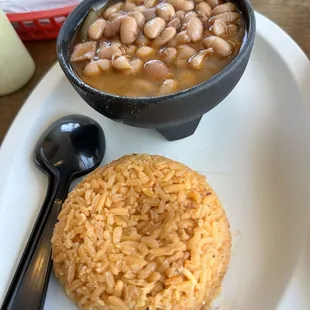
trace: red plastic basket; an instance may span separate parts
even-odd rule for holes
[[[47,10],[35,12],[19,13],[14,13],[7,14],[7,16],[22,40],[24,41],[47,40],[56,38],[61,27],[61,26],[66,18],[75,7],[76,6],[70,6],[66,7],[52,10]]]

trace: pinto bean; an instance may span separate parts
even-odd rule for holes
[[[121,44],[115,43],[113,45],[109,46],[103,45],[100,49],[98,53],[99,58],[104,59],[112,60],[113,56],[120,56],[124,53],[123,52],[121,49]]]
[[[221,4],[221,0],[206,0],[206,2],[212,7],[210,8],[215,8],[217,6]]]
[[[130,62],[130,67],[129,69],[125,69],[123,72],[128,75],[134,75],[141,71],[143,67],[143,63],[144,64],[142,60],[138,58],[133,58]]]
[[[166,79],[162,84],[159,89],[159,93],[163,95],[169,94],[177,91],[178,87],[178,83],[175,80],[171,79]]]
[[[144,27],[144,33],[148,38],[153,39],[157,38],[161,33],[164,29],[166,24],[164,20],[162,18],[158,17],[157,17],[146,23],[146,24]]]
[[[156,8],[149,8],[142,12],[145,18],[145,20],[146,22],[151,21],[151,20],[156,18]]]
[[[157,1],[158,0],[145,0],[144,3],[145,7],[150,8],[155,6]]]
[[[176,13],[176,17],[180,19],[181,22],[183,20],[185,16],[185,12],[183,11],[177,11]]]
[[[138,48],[136,52],[137,57],[144,59],[149,57],[154,54],[155,54],[155,49],[151,47],[147,46],[143,46],[143,47]]]
[[[118,40],[113,40],[110,44],[111,47],[116,48],[121,48],[122,45],[120,41]],[[106,42],[104,44],[110,45]]]
[[[184,0],[186,1],[181,2],[182,8],[181,6],[181,10],[184,10],[182,11],[187,12],[193,10],[195,5],[193,1],[189,0]]]
[[[183,2],[183,0],[167,0],[166,2],[170,4],[174,7],[175,10],[180,10],[180,5],[179,7],[180,2]]]
[[[227,2],[227,3],[216,6],[212,11],[212,15],[216,15],[227,12],[232,12],[237,10],[236,5],[230,2]]]
[[[112,22],[110,22],[106,27],[104,31],[104,36],[108,38],[110,38],[114,37],[118,34],[120,27],[121,23],[119,23],[119,26],[118,24],[116,28],[116,24],[112,24]],[[119,19],[118,18],[114,20],[114,21]],[[120,19],[119,20],[120,22]]]
[[[167,25],[169,27],[173,27],[177,30],[181,27],[181,23],[180,19],[176,17],[177,18],[173,18]]]
[[[106,59],[111,60],[113,55],[113,53],[111,47],[107,46],[103,46],[103,48],[102,46],[98,52],[98,57],[102,59]]]
[[[215,20],[214,24],[213,25],[211,30],[214,35],[218,36],[222,36],[228,33],[227,25],[221,20]]]
[[[170,47],[176,47],[178,44],[175,38],[174,38],[168,42],[167,46]]]
[[[189,59],[189,63],[192,68],[197,69],[202,69],[204,65],[204,61],[206,57],[213,54],[214,52],[215,51],[211,48],[206,49],[208,50],[202,50],[198,52],[198,53],[194,55]]]
[[[224,13],[223,13],[213,16],[209,19],[209,23],[212,25],[214,24],[215,20],[221,20],[227,24],[229,24],[235,22],[239,20],[241,15],[237,12],[226,12]]]
[[[112,5],[113,8],[114,6],[117,10],[121,10],[121,8],[122,8],[124,3],[122,2],[118,2]]]
[[[194,2],[190,0],[167,0],[167,2],[171,4],[177,11],[180,10],[186,12],[193,10],[195,5],[194,6]]]
[[[202,23],[198,17],[192,17],[189,21],[187,25],[187,33],[191,40],[191,41],[195,42],[201,39],[201,38],[203,34],[203,27]]]
[[[173,27],[167,27],[154,41],[154,45],[160,47],[158,46],[163,46],[167,44],[170,40],[174,38],[176,34],[176,29]]]
[[[227,27],[227,33],[231,34],[235,34],[239,32],[239,27],[237,25],[233,24],[228,24]]]
[[[215,52],[216,53],[220,55],[225,57],[230,55],[232,52],[232,47],[230,43],[223,39],[219,37],[213,36],[209,36],[211,37],[208,37],[203,40],[203,44],[208,48],[213,48]]]
[[[109,21],[111,22],[121,16],[127,15],[123,12],[114,12],[116,13],[112,13],[109,17]]]
[[[201,2],[196,5],[195,9],[199,16],[204,20],[208,18],[212,15],[212,9],[210,5],[206,2]]]
[[[101,19],[98,19],[90,25],[89,29],[88,30],[88,36],[93,40],[97,40],[102,36],[106,26],[107,26],[107,22],[105,19],[99,18]]]
[[[112,59],[112,66],[117,69],[119,70],[123,70],[131,68],[130,62],[128,57],[124,55],[122,56],[116,57]]]
[[[193,10],[195,6],[194,2],[190,0],[182,0],[184,1],[180,1],[180,10],[181,10],[185,12],[187,12]]]
[[[177,48],[178,55],[177,58],[179,59],[183,59],[187,60],[195,54],[198,52],[192,47],[188,45],[182,44],[184,45],[179,45]]]
[[[193,17],[197,17],[198,16],[196,12],[192,11],[188,12],[187,12],[184,17],[182,21],[182,24],[181,31],[186,30],[188,24]]]
[[[138,11],[142,13],[148,9],[143,5],[140,5],[136,7],[132,10],[134,11]]]
[[[128,2],[126,1],[123,6],[122,9],[124,12],[129,12],[133,10],[136,6],[136,4],[131,2]]]
[[[168,65],[172,63],[175,59],[177,55],[177,51],[176,48],[172,47],[167,48],[162,49],[158,52],[158,56],[162,58],[164,62]]]
[[[125,51],[127,55],[134,56],[137,50],[137,46],[133,44],[131,44],[127,46],[124,46]]]
[[[90,60],[94,58],[96,54],[96,51],[97,43],[93,41],[88,41],[90,42],[81,43],[76,45],[73,49],[73,51],[71,57],[71,61],[74,62],[79,62],[87,60]]]
[[[96,61],[95,61],[101,69],[103,71],[107,71],[111,69],[111,61],[106,59],[100,59]]]
[[[144,15],[141,12],[137,11],[131,11],[133,12],[129,12],[128,15],[129,16],[133,17],[136,21],[138,26],[141,27],[145,24],[145,19]]]
[[[138,26],[136,21],[133,17],[127,16],[127,17],[123,19],[120,30],[120,34],[121,42],[124,44],[129,44],[133,43],[136,39],[138,35]]]
[[[151,60],[147,62],[146,62],[144,66],[145,71],[149,76],[157,78],[164,78],[169,76],[170,74],[169,68],[162,62],[157,60]]]
[[[135,42],[138,46],[143,46],[148,45],[150,40],[143,34],[139,35]]]
[[[115,37],[120,31],[121,25],[123,21],[127,16],[126,15],[122,15],[115,19],[106,26],[104,32],[104,36],[110,38]]]
[[[198,16],[197,12],[193,11],[189,11],[191,12],[187,12],[185,15],[184,20],[183,22],[185,23],[189,22],[190,19],[194,17],[197,17]]]
[[[175,10],[173,6],[171,4],[163,2],[164,3],[160,3],[157,7],[157,11],[156,9],[157,16],[162,18],[163,19],[167,22],[169,22],[175,15]]]
[[[84,74],[88,76],[93,76],[98,75],[101,71],[101,70],[97,63],[95,62],[91,62],[87,64],[84,69],[83,74]]]
[[[107,19],[108,19],[110,15],[118,11],[120,9],[116,9],[118,8],[114,6],[111,6],[107,8],[104,13],[104,17]]]
[[[191,39],[187,33],[187,31],[185,30],[180,32],[175,36],[176,42],[177,44],[181,44],[188,43],[192,40]]]

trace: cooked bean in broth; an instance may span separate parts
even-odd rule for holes
[[[180,91],[201,83],[218,73],[230,63],[238,54],[245,36],[244,20],[241,12],[234,3],[221,0],[127,0],[110,5],[99,11],[91,11],[76,36],[75,43],[71,56],[71,63],[80,78],[94,88],[112,94],[131,97],[141,97],[160,96]]]

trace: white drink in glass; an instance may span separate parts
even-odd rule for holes
[[[29,81],[33,74],[35,69],[35,65],[33,60],[11,24],[2,9],[0,7],[0,96],[9,94],[21,88]]]

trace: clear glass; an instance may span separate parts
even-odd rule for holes
[[[35,69],[35,65],[33,60],[11,24],[2,9],[0,7],[0,96],[10,94],[24,86],[29,81],[33,74]]]

